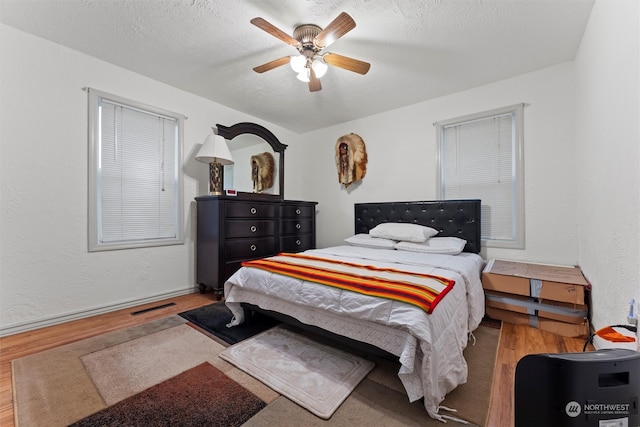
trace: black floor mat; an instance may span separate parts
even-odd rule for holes
[[[234,344],[245,339],[255,335],[280,323],[280,322],[266,315],[260,313],[252,312],[250,316],[245,323],[229,328],[226,325],[232,320],[232,312],[226,307],[225,303],[221,301],[206,306],[180,313],[179,315],[230,344]]]

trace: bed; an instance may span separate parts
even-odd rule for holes
[[[303,252],[301,258],[309,257],[321,263],[365,264],[372,268],[392,271],[403,270],[412,275],[438,278],[443,283],[455,283],[446,288],[445,296],[437,296],[437,303],[429,312],[413,303],[361,293],[255,267],[245,266],[232,275],[225,283],[225,302],[234,315],[230,328],[245,321],[245,306],[284,315],[304,324],[320,328],[328,333],[373,346],[395,356],[400,363],[398,375],[411,402],[424,398],[425,409],[432,418],[443,420],[440,405],[446,394],[467,380],[468,368],[462,352],[484,315],[484,295],[480,279],[484,263],[480,255],[480,200],[448,200],[405,202],[361,203],[354,205],[354,232],[349,244]],[[370,231],[375,231],[390,224],[416,224],[437,230],[437,235],[426,240],[445,237],[465,240],[460,254],[423,253],[419,242],[418,252],[390,247],[381,248],[376,245],[354,243],[353,237],[370,237]]]

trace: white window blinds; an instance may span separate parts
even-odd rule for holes
[[[478,198],[482,201],[481,224],[482,238],[487,246],[514,247],[523,247],[522,177],[520,160],[521,146],[521,118],[517,112],[522,110],[522,106],[517,106],[452,120],[437,125],[440,142],[440,156],[439,197],[446,199],[459,199]]]
[[[92,163],[94,167],[91,171],[94,208],[90,215],[94,221],[90,233],[90,249],[94,250],[178,243],[182,243],[181,226],[181,136],[181,118],[175,115],[104,95],[94,94],[95,122],[92,127]]]

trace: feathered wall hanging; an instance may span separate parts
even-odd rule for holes
[[[267,152],[251,156],[251,173],[253,184],[253,191],[259,193],[272,187],[274,182],[274,159],[271,153]]]
[[[363,179],[366,173],[367,164],[368,160],[367,156],[365,143],[360,136],[354,133],[341,136],[337,141],[335,148],[335,156],[338,173],[338,181],[347,188],[354,182]]]

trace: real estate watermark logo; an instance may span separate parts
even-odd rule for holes
[[[627,415],[631,414],[631,405],[628,403],[586,403],[583,409],[585,414],[594,414],[617,415]]]
[[[570,417],[574,418],[580,415],[581,411],[581,406],[578,402],[574,401],[569,401],[565,407],[565,413]]]
[[[575,401],[571,401],[566,404],[565,409],[566,415],[573,418],[578,417],[582,412],[586,415],[629,415],[631,412],[631,405],[627,403],[595,403],[589,402],[584,404],[584,406]]]

